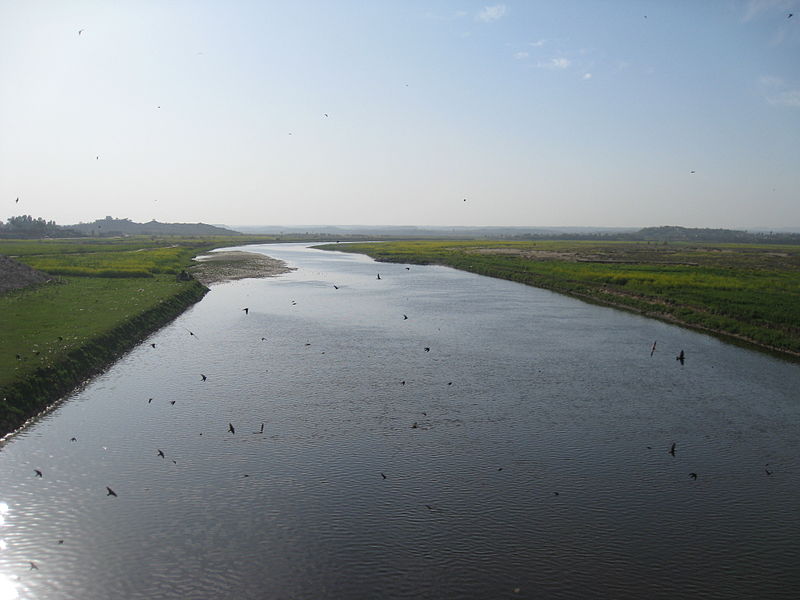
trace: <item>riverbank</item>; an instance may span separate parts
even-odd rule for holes
[[[505,279],[554,291],[599,304],[626,310],[794,358],[800,357],[800,247],[780,245],[728,244],[548,241],[529,242],[481,241],[413,241],[318,246],[327,250],[363,253],[378,261],[417,264],[439,264],[483,275]]]
[[[43,271],[51,277],[49,281],[0,294],[0,409],[0,436],[15,430],[92,377],[103,371],[144,339],[176,318],[206,295],[209,285],[249,277],[267,277],[290,271],[283,262],[258,254],[237,251],[207,254],[211,248],[229,246],[237,240],[222,239],[206,240],[162,240],[121,238],[117,240],[80,241],[69,243],[42,241],[14,241],[9,243],[20,260]],[[197,265],[190,264],[197,254],[201,259]],[[194,276],[182,276],[181,271],[194,272]],[[0,242],[0,253],[7,249]]]

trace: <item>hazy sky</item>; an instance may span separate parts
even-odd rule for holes
[[[0,219],[26,213],[65,224],[111,216],[145,220],[248,224],[570,225],[605,226],[800,227],[800,0],[706,1],[506,1],[501,3],[409,0],[147,1],[0,0]]]

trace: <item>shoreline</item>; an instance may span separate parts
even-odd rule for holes
[[[187,269],[195,279],[205,286],[217,284],[249,278],[263,278],[272,277],[295,270],[287,266],[285,262],[259,253],[237,250],[214,252],[199,255],[193,258],[194,264]]]

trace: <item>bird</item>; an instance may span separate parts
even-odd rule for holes
[[[380,473],[382,477],[384,480],[387,479],[387,476],[382,472]]]
[[[693,479],[696,480],[698,476],[697,473],[696,473],[693,472],[688,475]]]
[[[30,570],[38,570],[38,567],[35,562],[31,561],[29,561],[30,566]]]
[[[403,314],[403,320],[408,320],[408,316],[405,314]]]
[[[64,540],[63,539],[59,539],[58,542],[58,544],[63,544],[64,542]]]
[[[78,35],[80,36],[84,30],[85,29],[79,29],[78,31]]]
[[[245,313],[246,315],[249,314],[249,309],[250,308],[246,307],[242,309]]]
[[[96,158],[96,160],[99,160],[99,155],[97,155]]]
[[[468,200],[465,198],[464,197],[463,202],[466,202]]]
[[[69,440],[72,442],[77,442],[77,438],[75,437],[73,437]]]
[[[405,379],[404,381],[403,379],[400,383],[401,385],[405,385],[406,383]]]
[[[235,434],[235,429],[231,422],[229,424],[228,431],[233,434]]]
[[[377,275],[377,279],[380,280],[381,280],[381,277],[379,273]]]
[[[190,336],[198,337],[192,332],[192,331],[187,328],[185,329],[189,332]]]
[[[426,352],[430,352],[430,347],[425,347],[424,350]]]
[[[326,117],[330,116],[326,113],[324,113],[324,116]]]
[[[334,286],[333,284],[334,289],[338,290],[339,288],[338,286],[334,284]]]
[[[156,344],[154,343],[152,343],[150,344],[152,348],[155,348],[156,346]]]
[[[695,174],[695,170],[691,170],[690,173],[691,174]]]
[[[157,455],[163,459],[165,456],[162,450],[160,449],[157,450]]]
[[[673,457],[675,456],[676,448],[676,443],[673,442],[669,451],[669,455],[670,453]]]
[[[789,13],[787,17],[787,19],[789,19],[793,17],[793,13]]]
[[[173,400],[169,402],[171,403],[169,404],[173,405],[177,402],[174,400]]]
[[[685,355],[684,350],[681,350],[679,354],[676,358],[676,360],[678,360],[683,366],[685,359]]]
[[[117,497],[117,493],[114,492],[111,488],[107,486],[106,488],[107,490],[107,496],[112,496]]]
[[[34,469],[34,471],[36,475],[36,477],[42,478],[43,476],[43,475],[42,471],[38,469]]]
[[[15,203],[18,203],[19,201],[19,197],[17,197],[15,201]]]
[[[450,383],[449,381],[447,385],[450,386],[454,383],[451,381]]]
[[[148,404],[150,404],[152,402],[153,398],[149,398],[148,400]]]
[[[427,504],[425,505],[427,509],[432,511],[433,510],[434,510],[432,506]]]
[[[22,358],[20,354],[16,354],[16,358],[17,360],[21,360]]]
[[[259,431],[254,431],[253,434],[263,434],[264,428],[264,423],[262,423]]]
[[[497,467],[497,471],[503,471],[503,467],[499,467],[498,469]]]
[[[418,428],[418,423],[416,422],[414,422],[411,427],[412,428]]]
[[[201,374],[202,381],[206,381],[208,377],[203,374]]]
[[[266,337],[262,337],[261,340],[262,341],[266,341]]]
[[[764,469],[767,476],[771,476],[772,474],[772,472],[766,468],[769,464],[767,462]]]
[[[655,351],[657,342],[655,340],[652,346],[650,356],[652,357]]]

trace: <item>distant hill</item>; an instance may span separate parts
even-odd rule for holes
[[[182,235],[189,236],[212,235],[241,235],[240,232],[217,226],[200,223],[163,223],[153,220],[146,223],[136,223],[127,218],[119,219],[108,216],[103,219],[99,219],[91,223],[81,223],[67,227],[88,235],[101,236],[124,235]]]

